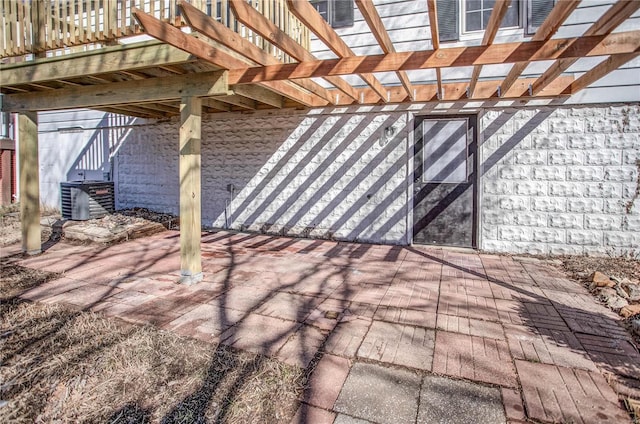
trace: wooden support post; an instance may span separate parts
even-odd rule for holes
[[[2,148],[0,151],[0,159],[1,163],[0,167],[2,171],[0,177],[0,205],[4,206],[12,203],[12,193],[13,177],[12,157],[14,153],[13,149],[10,150]]]
[[[19,114],[18,120],[19,144],[19,175],[20,186],[19,190],[20,214],[22,233],[22,250],[29,254],[37,254],[41,252],[40,204],[39,189],[38,133],[37,128],[37,112],[26,112]]]
[[[202,280],[201,251],[201,130],[202,99],[191,96],[182,97],[180,108],[181,114],[179,163],[180,185],[180,242],[181,270],[180,283],[191,284]]]

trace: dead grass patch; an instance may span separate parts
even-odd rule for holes
[[[20,209],[19,202],[4,206],[0,206],[0,247],[18,243],[21,241]],[[42,217],[55,215],[59,213],[57,210],[52,208],[41,205],[40,212]],[[51,235],[51,231],[47,228],[42,228],[42,242],[47,241]]]
[[[224,422],[233,423],[261,422],[288,423],[295,412],[306,379],[304,370],[281,363],[266,357],[180,337],[150,326],[136,326],[88,312],[79,312],[60,305],[37,304],[21,301],[13,296],[20,291],[56,276],[5,263],[2,275],[2,299],[0,306],[0,364],[1,398],[8,403],[0,409],[0,422],[88,422],[135,423],[148,422],[177,423]]]
[[[631,280],[635,280],[640,281],[640,260],[626,257],[599,257],[577,256],[565,256],[561,258],[565,270],[578,280],[583,280],[595,271],[599,271],[610,277],[613,276],[622,279],[627,278]]]

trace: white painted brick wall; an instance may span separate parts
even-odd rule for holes
[[[203,225],[229,227],[273,233],[404,244],[407,239],[407,155],[407,118],[404,112],[359,113],[356,108],[330,114],[285,112],[208,116],[203,124]],[[602,254],[640,249],[640,199],[635,200],[640,154],[639,106],[489,110],[480,118],[480,153],[481,167],[479,247],[491,251],[557,254],[567,253]],[[118,208],[140,206],[173,213],[178,213],[178,191],[177,121],[136,127],[119,132],[117,155],[114,160]],[[57,183],[78,167],[59,158],[74,159],[100,132],[86,132],[68,136],[41,134],[41,157],[43,198],[57,202]],[[381,142],[381,128],[393,125],[398,135],[388,143]],[[226,209],[230,199],[227,184],[236,186],[235,198]]]
[[[207,226],[246,229],[270,233],[401,244],[407,241],[407,120],[404,113],[311,115],[275,113],[251,116],[242,114],[206,117],[203,123],[202,158],[202,223]],[[118,208],[140,206],[177,214],[179,201],[177,135],[178,123],[172,122],[133,132],[117,156]],[[397,135],[387,142],[380,138],[382,128],[394,126]],[[228,183],[236,187],[233,202],[227,189]]]
[[[497,110],[484,115],[481,120],[481,129],[492,128],[489,137],[482,141],[480,156],[484,161],[505,146],[514,146],[489,169],[483,169],[481,196],[481,248],[490,251],[553,254],[624,254],[640,249],[640,199],[633,200],[638,182],[638,171],[640,156],[640,105],[606,107],[545,109],[504,113],[513,124],[507,123],[497,131],[495,122],[500,122],[501,114]],[[525,136],[518,129],[537,128]]]

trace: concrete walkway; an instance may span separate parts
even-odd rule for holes
[[[204,235],[202,244],[205,281],[191,287],[176,285],[179,266],[179,234],[173,231],[109,247],[56,245],[42,255],[20,261],[20,265],[64,273],[64,277],[33,289],[23,296],[34,301],[66,303],[138,323],[150,323],[177,333],[270,356],[300,367],[316,366],[294,422],[321,423],[516,423],[530,419],[544,422],[609,423],[631,422],[606,378],[609,373],[640,379],[640,356],[618,323],[618,316],[597,303],[585,289],[545,262],[425,247],[399,247],[331,242],[220,232]]]

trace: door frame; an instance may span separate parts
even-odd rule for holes
[[[479,217],[480,211],[479,192],[479,186],[481,181],[479,173],[480,133],[478,126],[481,120],[479,113],[441,114],[425,114],[409,113],[408,124],[407,162],[408,166],[407,171],[407,242],[410,246],[414,246],[413,223],[414,225],[413,214],[415,203],[414,191],[415,171],[415,163],[416,123],[425,120],[439,120],[467,118],[472,125],[472,135],[473,139],[467,148],[473,151],[472,162],[473,171],[469,180],[472,184],[472,196],[473,200],[472,211],[472,244],[470,248],[474,249],[478,249],[479,243]],[[429,246],[431,245],[419,244],[421,246]]]

